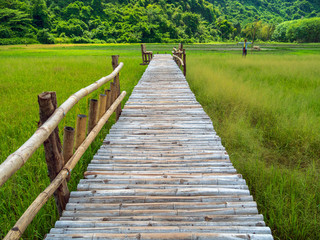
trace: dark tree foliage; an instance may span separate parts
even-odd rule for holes
[[[114,42],[206,42],[233,39],[237,40],[245,37],[258,39],[266,41],[273,39],[280,41],[320,41],[317,34],[319,22],[313,19],[320,16],[320,0],[314,0],[220,0],[81,0],[0,0],[0,43],[13,42],[7,39],[23,39],[20,43],[37,41],[44,43],[63,42]],[[294,21],[290,24],[279,24],[286,21]],[[311,19],[307,21],[303,19]]]

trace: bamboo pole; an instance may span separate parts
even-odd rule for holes
[[[64,129],[63,146],[63,154],[64,164],[62,165],[65,165],[72,156],[73,155],[74,141],[75,132],[74,128],[66,126]]]
[[[100,120],[100,119],[104,114],[106,112],[107,96],[104,94],[100,94],[99,97],[99,109],[98,120]]]
[[[48,121],[43,124],[20,148],[9,156],[0,166],[0,187],[18,170],[23,166],[30,157],[41,145],[49,136],[63,118],[76,103],[81,99],[111,80],[116,76],[123,66],[123,63],[120,63],[118,67],[109,75],[82,89],[77,92],[69,97],[52,115]]]
[[[76,151],[78,147],[79,147],[84,140],[86,136],[86,128],[87,116],[85,115],[80,114],[77,116],[76,131],[75,148]]]
[[[20,218],[13,227],[8,233],[4,239],[5,240],[19,239],[28,226],[42,207],[48,200],[60,185],[68,176],[74,168],[84,153],[98,134],[106,122],[126,95],[125,90],[112,105],[98,122],[96,126],[92,130],[82,144],[78,148],[75,153],[64,167],[57,176],[45,190],[37,197]]]
[[[88,128],[88,135],[94,127],[98,121],[98,100],[94,99],[90,99],[89,113]]]
[[[61,142],[59,136],[59,130],[57,126],[52,132],[48,138],[43,142],[45,152],[45,156],[48,169],[49,177],[51,182],[53,181],[61,170],[64,165],[64,161],[62,151],[62,147]],[[40,118],[39,127],[43,124],[49,119],[56,109],[57,105],[56,92],[45,92],[38,95],[39,111]],[[55,199],[58,211],[60,216],[62,215],[62,211],[64,210],[70,195],[67,184],[65,180],[59,188],[54,194]]]

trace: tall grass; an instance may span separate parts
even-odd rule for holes
[[[44,91],[56,91],[59,105],[75,92],[112,72],[111,59],[111,54],[120,54],[120,60],[125,64],[120,74],[121,90],[127,91],[126,101],[132,90],[140,78],[145,68],[139,65],[140,61],[139,46],[129,46],[127,51],[123,46],[84,46],[54,47],[48,48],[41,46],[29,46],[31,47],[13,48],[8,47],[0,49],[0,163],[4,161],[6,157],[22,145],[33,133],[36,129],[39,118],[38,114],[37,95]],[[43,149],[42,146],[34,153],[25,166],[14,175],[0,190],[0,240],[6,234],[40,192],[44,190],[49,183]],[[42,238],[54,224],[58,217],[54,201],[52,197],[38,214],[23,236],[26,239]],[[114,122],[114,116],[104,128],[73,171],[71,180],[68,185],[70,190],[74,190],[93,155],[101,144],[110,127]],[[86,115],[89,98],[97,98],[99,94],[104,92],[102,88],[79,102],[61,123],[59,127],[61,133],[64,125],[75,126],[76,115],[81,113]],[[134,47],[136,51],[129,50]]]
[[[243,174],[258,205],[260,212],[264,214],[266,222],[271,228],[276,239],[320,239],[320,176],[319,172],[320,140],[320,55],[294,55],[290,54],[272,55],[263,54],[257,55],[249,55],[245,60],[234,54],[212,54],[188,55],[188,74],[187,78],[198,99],[212,119],[215,127],[230,155],[232,161],[239,172]]]

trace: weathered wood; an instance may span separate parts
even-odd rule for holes
[[[63,146],[63,160],[64,158],[63,166],[65,165],[72,156],[73,155],[74,141],[75,132],[74,128],[66,126],[64,129]]]
[[[117,74],[117,75],[114,79],[115,86],[116,92],[116,96],[117,98],[120,94],[120,83],[119,74]],[[119,55],[113,55],[112,58],[112,63],[113,69],[117,69],[115,68],[117,67],[119,63],[118,64]],[[119,104],[116,110],[116,120],[118,120],[120,116],[122,111],[121,104]]]
[[[145,44],[141,44],[142,61],[143,62],[139,65],[148,65],[152,59],[153,57],[153,52],[149,51],[146,51],[146,46]]]
[[[111,103],[113,103],[115,101],[117,93],[116,84],[113,82],[111,82],[110,85],[111,99]]]
[[[202,240],[214,240],[218,239],[229,240],[273,240],[272,236],[269,234],[251,234],[229,233],[202,233],[192,232],[190,233],[180,232],[170,234],[166,233],[132,233],[130,234],[126,233],[122,234],[118,233],[86,233],[76,234],[78,233],[70,234],[48,234],[46,239],[54,240],[59,239],[72,240],[76,238],[85,239],[98,239],[127,240],[160,240],[158,239],[167,240],[195,240],[193,239]]]
[[[186,52],[184,48],[183,50],[183,64],[184,62],[183,69],[183,73],[185,77],[187,73],[187,69],[186,56]]]
[[[57,126],[50,136],[44,142],[45,156],[48,169],[48,174],[51,182],[55,179],[58,174],[62,169],[64,165],[64,160],[62,152],[62,147],[61,142],[59,136],[59,130]],[[40,119],[39,124],[40,128],[52,115],[57,107],[57,101],[55,92],[45,92],[39,95],[38,94],[39,111]],[[67,185],[66,181],[63,181],[61,186],[57,190],[54,194],[55,199],[58,211],[60,216],[61,216],[63,210],[64,210],[70,195]]]
[[[98,121],[98,116],[99,106],[98,100],[94,99],[90,99],[89,112],[88,129],[88,133],[90,133],[95,126]]]
[[[80,90],[71,96],[52,114],[51,118],[40,127],[20,148],[9,156],[0,166],[0,187],[18,170],[23,166],[30,157],[41,145],[49,136],[58,125],[63,118],[76,103],[81,99],[111,80],[116,76],[123,66],[123,63],[120,64],[111,74]]]
[[[104,94],[100,94],[99,97],[99,109],[98,120],[100,120],[102,116],[103,116],[106,111],[107,100],[107,96]]]
[[[79,114],[77,117],[76,129],[75,146],[75,150],[79,149],[78,148],[84,140],[86,136],[87,118],[87,116],[85,115]]]
[[[106,97],[107,95],[106,107],[106,111],[109,109],[112,104],[112,97],[111,90],[110,89],[106,89],[105,92]]]

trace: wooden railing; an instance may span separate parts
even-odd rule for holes
[[[139,65],[148,65],[152,59],[153,57],[153,52],[151,51],[147,51],[146,48],[146,44],[141,44],[142,61],[143,62]]]
[[[186,52],[184,48],[183,50],[183,45],[184,44],[180,43],[178,49],[174,48],[173,47],[172,55],[173,53],[173,57],[179,67],[183,66],[183,73],[185,77],[186,75],[186,70],[187,72],[186,65]]]
[[[67,185],[71,172],[112,114],[115,111],[117,121],[121,113],[121,102],[127,93],[124,90],[120,95],[120,88],[119,73],[124,63],[118,64],[118,56],[112,56],[112,63],[114,71],[109,75],[82,89],[71,96],[57,109],[56,92],[46,92],[39,95],[38,99],[40,111],[40,126],[30,139],[24,143],[19,149],[8,157],[0,166],[0,186],[2,186],[15,172],[20,169],[37,149],[44,144],[47,165],[51,183],[33,202],[8,233],[4,239],[19,239],[28,226],[39,211],[52,195],[54,195],[60,216],[65,207],[70,195]],[[63,142],[63,148],[60,141],[58,125],[71,108],[81,99],[99,88],[111,80],[110,89],[105,91],[106,94],[100,94],[99,101],[91,99],[90,104],[88,126],[88,134],[86,138],[86,115],[78,115],[76,127],[76,131],[71,127],[65,127]]]

